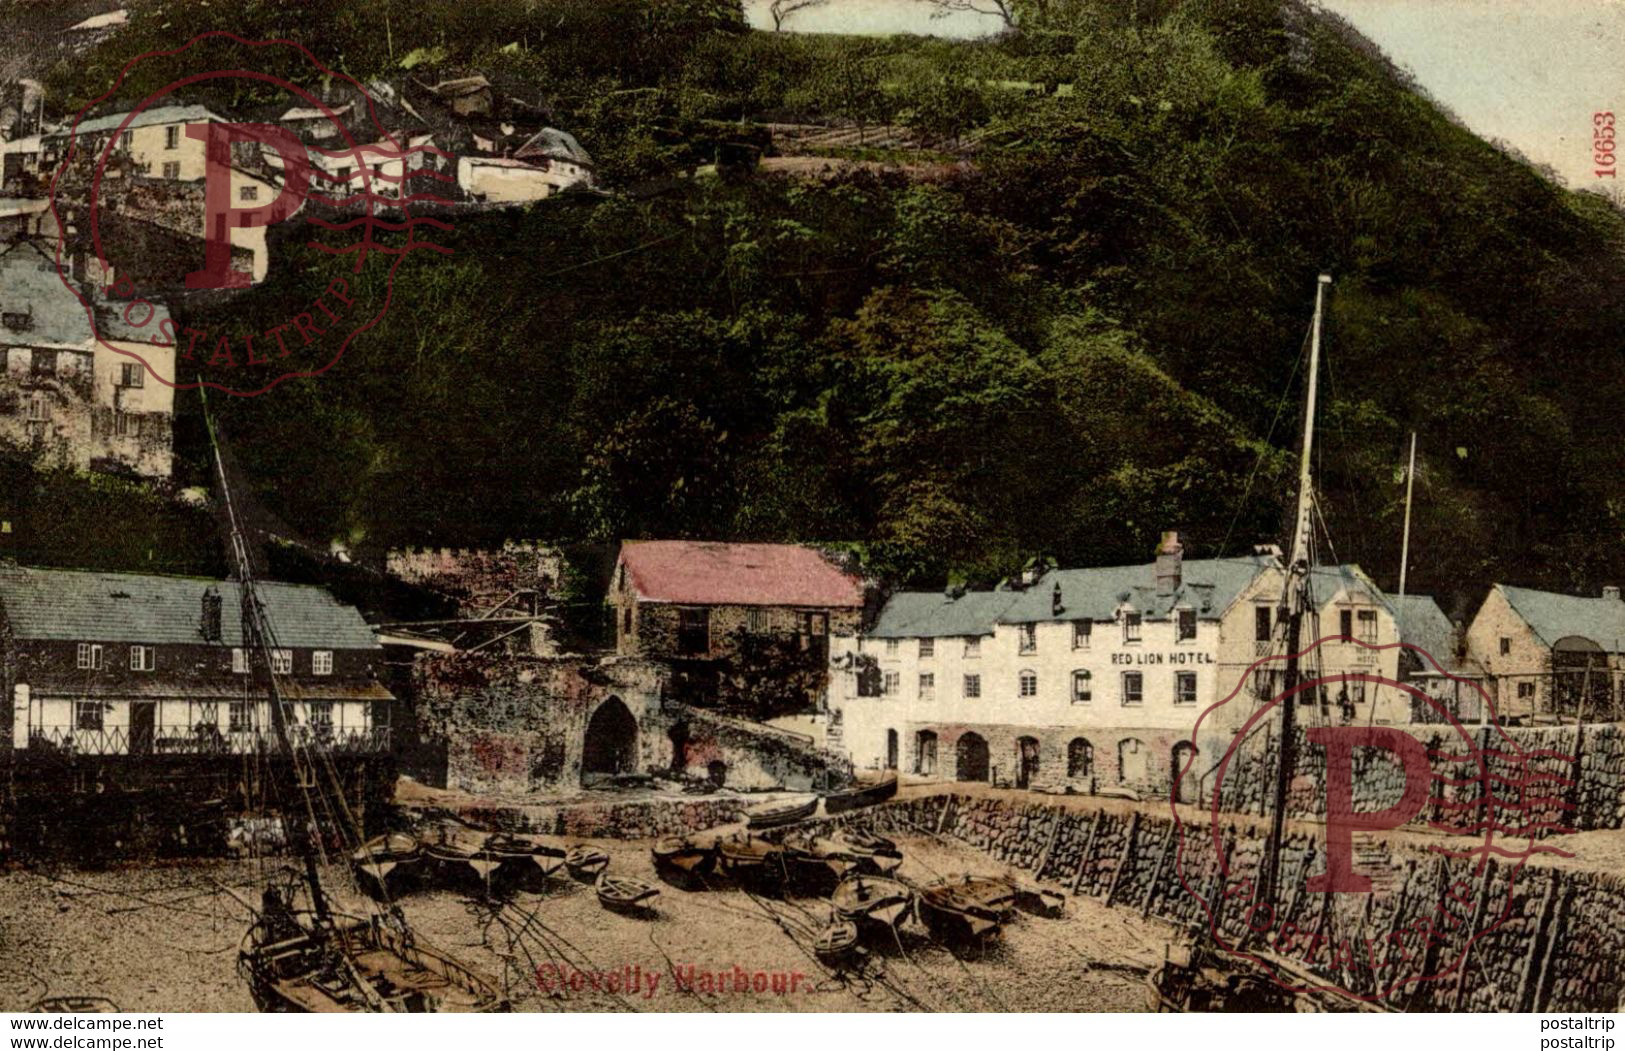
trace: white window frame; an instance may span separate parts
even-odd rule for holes
[[[133,671],[152,672],[155,668],[155,648],[149,645],[139,644],[130,645],[129,669]]]
[[[28,402],[28,414],[27,419],[32,422],[44,423],[51,421],[51,406],[47,396],[41,393],[33,393]]]
[[[1036,624],[1032,623],[1018,624],[1018,654],[1031,654],[1037,652]]]
[[[918,674],[918,696],[922,699],[931,699],[934,695],[934,673],[928,672]]]
[[[256,714],[257,702],[249,700],[231,700],[228,704],[228,732],[235,733],[253,733],[256,729]]]
[[[273,674],[291,674],[293,670],[293,651],[289,649],[272,649],[271,654],[271,670]]]
[[[81,670],[100,670],[103,666],[103,648],[101,644],[85,643],[79,643],[77,650],[77,667]]]
[[[1024,698],[1037,696],[1038,690],[1038,677],[1036,671],[1029,669],[1022,669],[1018,674],[1018,696]]]
[[[179,125],[169,125],[165,127],[165,150],[171,150],[178,149],[181,135],[181,129]]]
[[[964,674],[963,691],[964,697],[968,699],[979,699],[981,695],[981,677],[979,673]]]
[[[1092,673],[1086,669],[1075,669],[1071,675],[1072,704],[1087,704],[1092,703]]]
[[[882,688],[881,691],[882,695],[897,695],[900,691],[900,672],[896,671],[886,671],[883,676]]]
[[[248,655],[247,650],[242,647],[233,647],[231,653],[231,669],[234,674],[247,674],[249,670]]]
[[[1122,672],[1122,706],[1129,707],[1135,707],[1142,706],[1144,702],[1144,674],[1136,671]],[[1134,686],[1133,691],[1129,688],[1132,680]]]
[[[333,674],[333,650],[313,650],[311,654],[311,670],[313,675],[320,676],[327,676]]]

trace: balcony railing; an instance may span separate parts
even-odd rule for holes
[[[221,731],[212,727],[185,727],[161,726],[150,728],[113,727],[101,729],[81,729],[71,725],[30,726],[28,750],[69,755],[113,756],[118,755],[238,755],[281,752],[276,735],[270,730]],[[390,726],[347,729],[302,725],[287,728],[295,746],[309,746],[340,754],[382,753],[390,748]]]

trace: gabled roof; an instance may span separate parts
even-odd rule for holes
[[[1473,661],[1458,655],[1457,634],[1453,624],[1430,595],[1407,595],[1391,599],[1390,604],[1394,609],[1401,642],[1418,647],[1442,669],[1457,675],[1480,675],[1483,670]],[[1424,674],[1434,673],[1433,665],[1419,655],[1414,655]]]
[[[513,156],[521,160],[536,157],[543,157],[590,166],[594,163],[592,158],[572,134],[550,127],[544,127],[514,151]]]
[[[204,644],[201,628],[203,594],[211,586],[219,592],[223,605],[221,646],[243,646],[239,612],[241,599],[237,582],[203,578],[28,567],[0,564],[0,606],[13,633],[20,639],[163,644]],[[371,629],[354,607],[340,603],[322,587],[274,582],[255,585],[279,645],[292,648],[379,649]]]
[[[999,623],[1024,623],[1085,620],[1111,621],[1125,602],[1148,619],[1164,619],[1176,608],[1193,608],[1201,619],[1218,620],[1238,594],[1260,574],[1278,565],[1271,556],[1254,555],[1219,559],[1183,559],[1180,586],[1169,594],[1158,594],[1155,576],[1155,563],[1127,566],[1056,570],[1044,574],[1035,584],[1027,588],[998,616]],[[1055,611],[1054,592],[1058,584],[1061,595],[1060,612]]]
[[[170,317],[167,307],[155,302],[151,319],[139,329],[124,320],[122,304],[107,302],[91,282],[78,285],[97,313],[96,331],[92,330],[85,304],[68,288],[58,270],[54,251],[35,239],[20,239],[0,252],[0,305],[6,313],[29,314],[31,327],[18,333],[0,327],[0,345],[47,347],[82,347],[93,350],[96,338],[125,342],[150,343],[163,338],[160,325]]]
[[[1589,640],[1606,652],[1621,652],[1625,637],[1625,601],[1610,597],[1582,597],[1498,584],[1494,588],[1501,592],[1513,609],[1548,647],[1563,639],[1576,636]]]
[[[618,562],[640,600],[691,605],[736,605],[859,608],[864,604],[860,581],[836,566],[815,549],[801,545],[688,541],[627,541],[622,544]]]
[[[181,105],[147,108],[134,115],[124,127],[125,131],[153,125],[218,122],[224,119],[202,105]],[[46,133],[46,138],[63,137],[74,134],[80,137],[118,130],[129,113],[122,112],[83,121],[75,128],[71,121],[52,131]]]
[[[991,635],[999,618],[1023,594],[1006,588],[989,591],[966,591],[956,596],[942,592],[900,592],[892,595],[884,605],[867,636],[875,638],[978,636]]]

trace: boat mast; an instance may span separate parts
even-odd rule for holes
[[[1413,430],[1411,436],[1408,467],[1406,474],[1406,488],[1404,522],[1402,536],[1402,551],[1398,582],[1398,596],[1402,607],[1406,589],[1413,490],[1415,471],[1417,436]]]
[[[1282,678],[1278,767],[1273,788],[1271,831],[1263,869],[1259,899],[1275,907],[1275,893],[1279,885],[1280,863],[1283,850],[1287,792],[1293,766],[1295,712],[1299,700],[1292,694],[1302,680],[1299,656],[1303,618],[1308,606],[1309,571],[1312,559],[1313,491],[1311,468],[1318,385],[1324,293],[1332,278],[1322,273],[1318,280],[1311,338],[1296,517],[1277,620],[1285,624],[1286,661]]]
[[[264,622],[264,614],[256,593],[246,541],[237,516],[230,485],[202,386],[198,392],[203,403],[205,423],[220,480],[221,501],[225,510],[233,567],[237,574],[241,601],[241,628],[246,658],[265,669],[270,703],[270,720],[280,748],[290,759],[300,786],[309,829],[318,828],[313,802],[304,787],[309,781],[300,753],[293,743],[287,726],[284,699],[272,670],[269,635]],[[327,903],[320,882],[315,851],[308,835],[301,831],[289,833],[302,859],[306,881],[316,915],[324,924],[329,918]]]

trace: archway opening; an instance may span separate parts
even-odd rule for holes
[[[589,720],[584,738],[582,768],[583,783],[633,771],[636,757],[637,723],[628,708],[617,697],[611,697],[598,707]]]
[[[1016,773],[1016,787],[1022,789],[1029,788],[1038,773],[1040,747],[1038,739],[1030,736],[1019,737],[1016,743],[1017,758]]]
[[[1137,787],[1145,785],[1149,781],[1150,754],[1144,742],[1136,738],[1124,738],[1118,744],[1119,773],[1118,780],[1120,784]]]
[[[964,782],[984,782],[988,781],[989,761],[989,752],[987,742],[979,735],[973,732],[967,732],[959,738],[956,747],[956,780]]]
[[[1075,780],[1089,779],[1093,773],[1093,748],[1091,742],[1081,737],[1072,740],[1068,745],[1067,760],[1068,778]]]
[[[1171,758],[1171,777],[1174,781],[1177,802],[1184,804],[1193,804],[1197,802],[1200,773],[1193,760],[1199,752],[1190,741],[1182,741],[1173,746]]]
[[[923,730],[916,733],[915,773],[924,777],[936,774],[937,758],[937,733],[927,730]]]

